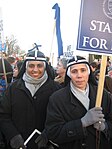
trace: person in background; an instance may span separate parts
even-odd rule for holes
[[[6,88],[11,82],[13,74],[13,70],[9,62],[5,59],[2,59],[1,57],[0,62],[0,97],[1,97],[6,89]],[[5,77],[6,75],[6,79]]]
[[[107,62],[106,66],[105,75],[108,75],[108,70],[111,64],[110,59],[111,58],[107,57]],[[97,69],[95,70],[99,69],[97,70],[100,70],[101,63],[101,59],[100,62],[98,65]]]
[[[16,80],[20,70],[21,70],[21,69],[23,62],[24,61],[17,61],[14,67],[13,72],[13,81]]]
[[[97,70],[98,64],[98,63],[94,61],[90,63],[90,66],[93,73]]]
[[[105,89],[112,94],[112,79],[109,75],[105,75],[104,86]],[[95,78],[98,84],[100,75],[100,70],[98,68],[94,73]]]
[[[9,62],[12,67],[12,69],[13,69],[16,62],[16,59],[14,57],[10,56],[8,57],[7,58],[8,63]]]
[[[96,81],[93,76],[92,69],[91,71],[90,65],[86,60],[86,59],[80,56],[75,56],[69,60],[65,77],[65,87],[56,92],[52,94],[49,100],[49,104],[48,104],[46,121],[45,126],[48,138],[59,145],[59,149],[105,149],[105,146],[107,149],[111,149],[111,144],[110,146],[112,135],[112,96],[105,90],[103,90],[103,93],[101,107],[95,107],[96,101],[97,89],[97,85]]]
[[[112,78],[110,76],[106,75],[105,77],[104,86],[105,89],[112,94]]]
[[[46,60],[49,66],[50,72],[51,70],[52,77],[53,81],[56,75],[55,71],[52,65],[51,66],[50,58],[46,56]]]
[[[0,101],[1,103],[1,98],[3,95],[7,87],[11,82],[13,74],[13,72],[12,68],[10,64],[7,60],[3,58],[3,60],[1,57],[0,62]],[[5,143],[5,139],[1,131],[1,128],[0,131],[0,149],[6,149],[5,146],[6,148]],[[5,77],[6,74],[6,79]]]
[[[2,58],[7,59],[8,54],[7,56],[6,52],[0,51],[0,57],[4,57]]]
[[[108,72],[108,76],[112,78],[112,65],[110,68],[109,66]]]
[[[44,130],[46,115],[47,104],[52,93],[59,89],[60,89],[60,85],[52,80],[48,65],[46,61],[45,55],[35,47],[29,51],[26,56],[26,58],[18,75],[18,79],[10,84],[10,85],[5,92],[5,93],[1,101],[0,108],[0,128],[6,139],[7,143],[7,149],[25,149],[24,141],[28,140],[27,139],[34,130],[37,129],[41,132]],[[27,148],[34,149],[38,149],[38,144],[35,143],[35,140],[33,140],[27,144]]]
[[[54,80],[57,82],[59,82],[63,87],[64,83],[65,76],[67,65],[68,59],[64,57],[62,58],[60,58],[57,65],[56,72],[57,75]]]
[[[97,82],[98,83],[100,75],[100,69],[97,69],[94,73],[95,78]]]

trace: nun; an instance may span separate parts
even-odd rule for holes
[[[7,149],[24,149],[26,148],[24,143],[29,137],[35,129],[41,132],[44,130],[46,115],[46,111],[49,98],[53,92],[54,92],[59,89],[60,89],[60,85],[57,83],[53,81],[52,76],[50,73],[48,65],[46,61],[45,55],[35,46],[35,47],[28,52],[25,60],[18,75],[18,79],[13,82],[7,89],[1,101],[0,108],[0,127],[4,136],[5,136],[7,144]],[[28,149],[38,149],[38,144],[35,143],[35,137],[32,137],[26,145]]]
[[[67,68],[65,78],[65,87],[56,92],[51,95],[48,106],[47,111],[47,115],[45,127],[47,132],[48,138],[59,145],[59,149],[105,149],[105,147],[109,149],[112,147],[110,146],[111,140],[110,142],[112,135],[112,98],[110,94],[104,89],[103,92],[102,102],[101,107],[95,107],[97,91],[97,82],[96,82],[90,66],[86,59],[80,56],[75,56],[70,59],[67,65]]]

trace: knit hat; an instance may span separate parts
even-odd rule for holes
[[[37,49],[36,45],[33,49],[29,50],[26,56],[26,61],[35,60],[42,61],[46,61],[45,55],[40,51],[38,50],[40,49]]]
[[[69,59],[67,66],[65,78],[65,83],[64,81],[65,86],[69,83],[71,79],[69,75],[69,72],[68,72],[70,68],[70,66],[80,64],[86,64],[86,65],[88,69],[89,74],[89,78],[88,82],[93,84],[96,85],[97,85],[97,83],[91,69],[90,65],[87,60],[83,57],[79,56],[74,56],[76,57],[71,57],[73,58]]]

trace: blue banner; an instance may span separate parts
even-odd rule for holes
[[[112,54],[112,0],[82,0],[81,2],[80,17],[79,22],[79,26],[77,42],[77,50],[87,51],[101,53],[108,54]]]
[[[63,45],[61,35],[60,22],[60,8],[57,3],[51,8],[54,9],[55,9],[55,13],[56,25],[56,32],[58,47],[58,56],[59,58],[62,54],[63,56]]]
[[[3,51],[5,52],[6,50],[6,43],[2,44],[0,42],[0,51],[4,52]]]

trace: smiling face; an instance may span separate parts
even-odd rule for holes
[[[86,87],[88,82],[89,76],[88,68],[87,68],[86,64],[74,64],[76,65],[72,65],[70,68],[70,73],[71,79],[75,87],[76,87],[82,90],[85,90]]]
[[[29,61],[27,65],[27,66],[26,70],[29,75],[34,78],[37,79],[41,78],[43,76],[45,69],[45,67],[44,62],[40,61]]]

